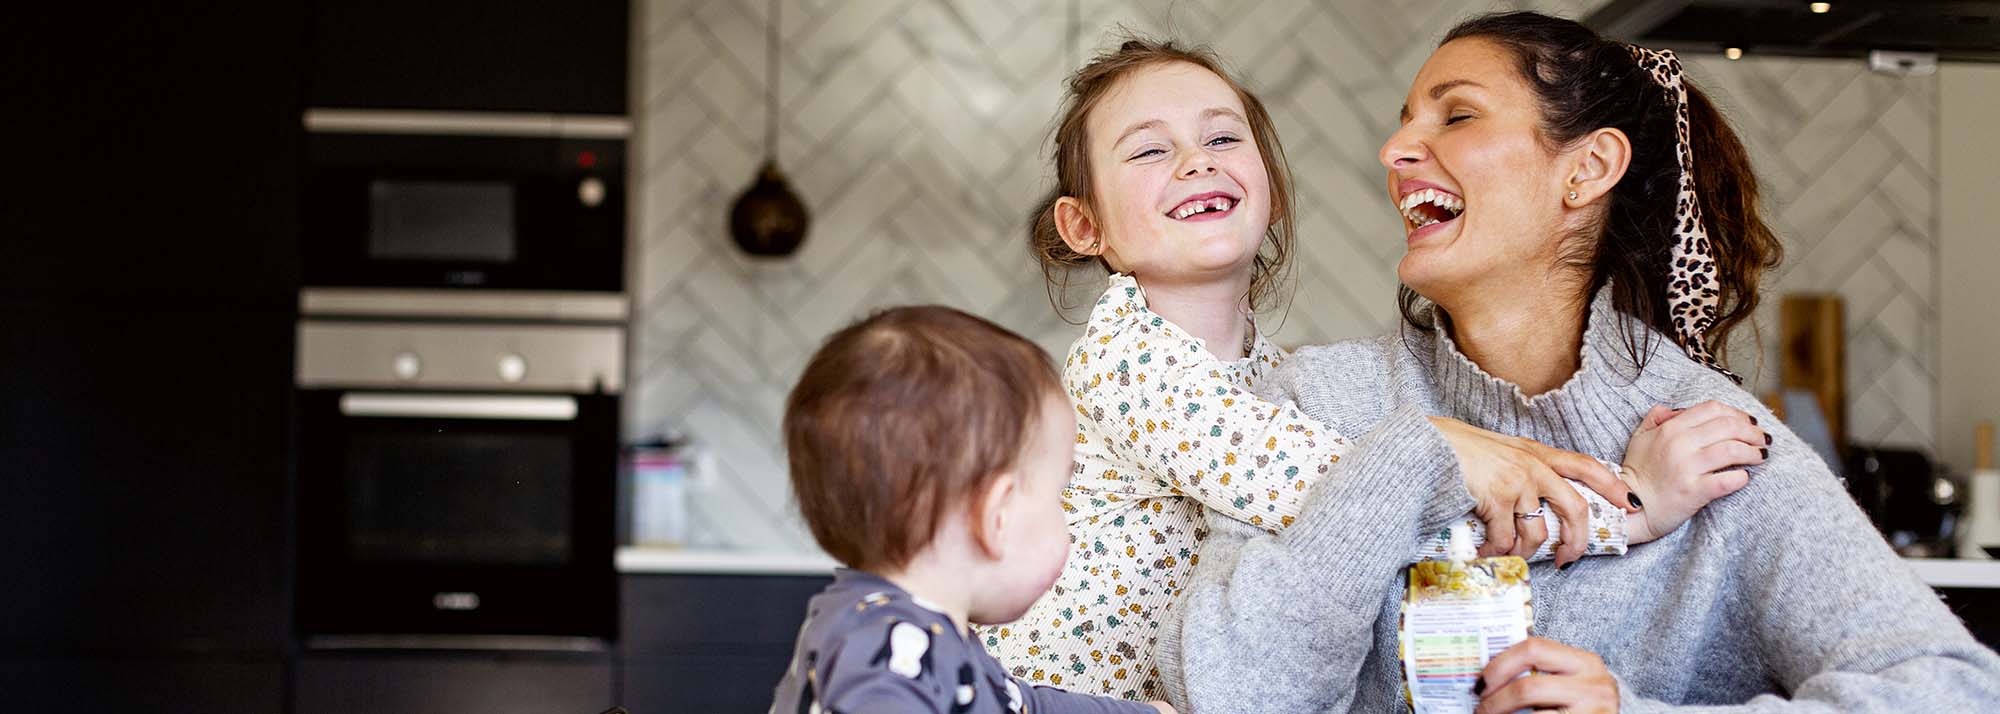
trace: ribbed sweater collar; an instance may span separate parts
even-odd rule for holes
[[[1634,428],[1652,405],[1685,406],[1667,403],[1683,381],[1705,369],[1682,353],[1673,341],[1635,319],[1624,318],[1615,310],[1609,284],[1598,290],[1589,307],[1576,373],[1554,390],[1528,398],[1516,384],[1491,375],[1463,354],[1445,329],[1423,331],[1404,325],[1405,337],[1420,359],[1426,358],[1445,414],[1493,432],[1520,436],[1614,461],[1621,455]],[[1643,371],[1636,367],[1627,338],[1645,358]]]

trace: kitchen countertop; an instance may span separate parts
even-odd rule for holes
[[[624,573],[716,574],[796,576],[830,576],[837,563],[823,554],[812,554],[630,546],[619,548],[616,554],[617,571]],[[1908,563],[1929,584],[1935,587],[1968,588],[2000,588],[2000,560],[1924,559],[1908,559]]]
[[[622,573],[770,575],[779,576],[831,576],[838,563],[823,554],[787,552],[764,552],[712,549],[687,549],[662,547],[629,546],[619,548],[616,553],[616,569]]]
[[[1914,558],[1906,560],[1926,582],[1934,587],[1969,588],[2000,588],[2000,560],[1938,559],[1925,559]]]

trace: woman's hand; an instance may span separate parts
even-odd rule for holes
[[[1616,714],[1619,710],[1619,693],[1617,681],[1596,654],[1542,638],[1529,638],[1505,650],[1490,660],[1473,689],[1481,698],[1475,714],[1506,714],[1518,711],[1559,711],[1568,714]]]
[[[1627,517],[1628,542],[1635,545],[1655,540],[1671,532],[1712,501],[1743,488],[1750,479],[1746,467],[1764,463],[1770,438],[1749,414],[1720,402],[1710,401],[1679,411],[1657,405],[1648,413],[1629,441],[1622,468],[1632,489],[1637,492],[1645,510]]]
[[[1588,505],[1584,498],[1564,481],[1564,477],[1583,483],[1613,503],[1637,506],[1628,487],[1593,457],[1555,448],[1527,439],[1493,433],[1450,418],[1430,417],[1431,422],[1442,432],[1458,459],[1467,489],[1477,502],[1474,513],[1486,526],[1487,541],[1481,549],[1481,556],[1508,553],[1528,558],[1549,535],[1540,518],[1527,519],[1520,517],[1540,509],[1544,500],[1560,519],[1562,531],[1555,558],[1559,566],[1581,558],[1587,545]]]
[[[1145,703],[1153,708],[1160,714],[1177,714],[1176,710],[1169,704],[1163,701],[1151,701]]]

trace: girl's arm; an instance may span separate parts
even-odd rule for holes
[[[1073,356],[1066,381],[1083,419],[1096,419],[1104,446],[1125,462],[1145,465],[1145,474],[1125,474],[1147,495],[1187,495],[1202,503],[1206,509],[1275,533],[1296,522],[1306,497],[1351,447],[1333,428],[1307,416],[1291,403],[1269,401],[1240,388],[1222,374],[1215,358],[1192,342],[1176,342],[1160,332],[1149,333],[1148,340],[1128,340],[1122,331],[1103,343],[1102,357]],[[1625,513],[1595,492],[1574,481],[1568,483],[1587,504],[1588,515],[1582,555],[1619,555],[1627,550]],[[1534,517],[1546,519],[1548,536],[1528,559],[1538,561],[1553,558],[1560,543],[1561,522],[1546,508]],[[1405,560],[1443,558],[1449,541],[1442,527]],[[1477,542],[1484,543],[1485,526],[1479,519],[1467,516]]]

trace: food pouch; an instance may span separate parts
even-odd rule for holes
[[[1528,566],[1522,558],[1511,556],[1476,558],[1468,526],[1458,522],[1451,529],[1451,557],[1447,560],[1417,562],[1409,567],[1399,629],[1399,649],[1405,677],[1406,696],[1416,714],[1471,714],[1479,700],[1471,691],[1480,672],[1495,655],[1528,637],[1533,623]]]

